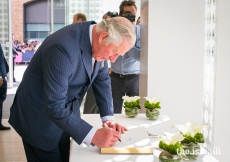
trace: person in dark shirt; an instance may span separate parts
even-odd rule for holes
[[[2,115],[3,103],[6,98],[7,86],[7,82],[5,78],[7,74],[6,70],[5,59],[3,53],[3,51],[1,45],[1,41],[0,44],[0,130],[10,130],[10,127],[3,126],[2,123]]]

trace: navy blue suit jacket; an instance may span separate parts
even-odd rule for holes
[[[95,62],[94,71],[92,74],[92,54],[89,33],[89,26],[95,22],[88,22],[78,23],[67,26],[47,37],[33,57],[24,74],[22,81],[19,86],[16,93],[13,104],[10,110],[10,115],[9,122],[22,138],[24,140],[30,144],[38,148],[49,151],[53,149],[57,145],[63,131],[68,132],[79,145],[93,127],[80,118],[80,110],[79,112],[80,103],[77,101],[82,98],[91,84],[93,84],[95,94],[101,117],[106,116],[113,116],[113,110],[110,78],[108,75],[108,67],[107,62]]]

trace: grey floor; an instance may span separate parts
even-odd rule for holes
[[[9,94],[11,95],[7,95],[7,97],[3,104],[3,117],[1,118],[6,119],[10,118],[9,117],[10,112],[10,108],[12,104],[12,102],[14,98],[14,94]]]

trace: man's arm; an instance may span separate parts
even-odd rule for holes
[[[135,30],[136,34],[136,41],[134,47],[130,49],[127,53],[128,56],[138,61],[140,60],[140,27],[136,25],[134,25]]]

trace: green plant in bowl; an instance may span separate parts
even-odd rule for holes
[[[202,131],[203,129],[208,127],[209,126],[196,124],[194,123],[189,122],[184,125],[175,125],[171,126],[174,127],[180,130],[180,132],[184,137],[184,138],[181,142],[181,143],[183,147],[183,151],[182,156],[184,159],[185,160],[196,160],[200,153],[200,143],[204,143],[204,137],[202,133]]]
[[[160,152],[159,159],[162,162],[181,162],[182,160],[182,156],[181,158],[180,152],[184,150],[183,149],[181,143],[181,142],[184,138],[182,134],[178,133],[174,133],[174,134],[166,132],[165,131],[163,136],[160,136],[159,148],[160,148],[165,151]]]
[[[146,100],[144,104],[144,106],[146,109],[146,117],[151,120],[155,120],[158,119],[159,115],[160,115],[160,111],[159,111],[161,107],[161,101],[157,98],[148,97],[144,97]]]
[[[122,99],[124,99],[124,103],[125,113],[127,117],[133,118],[137,116],[139,112],[139,109],[141,109],[140,104],[140,96],[123,96]]]

